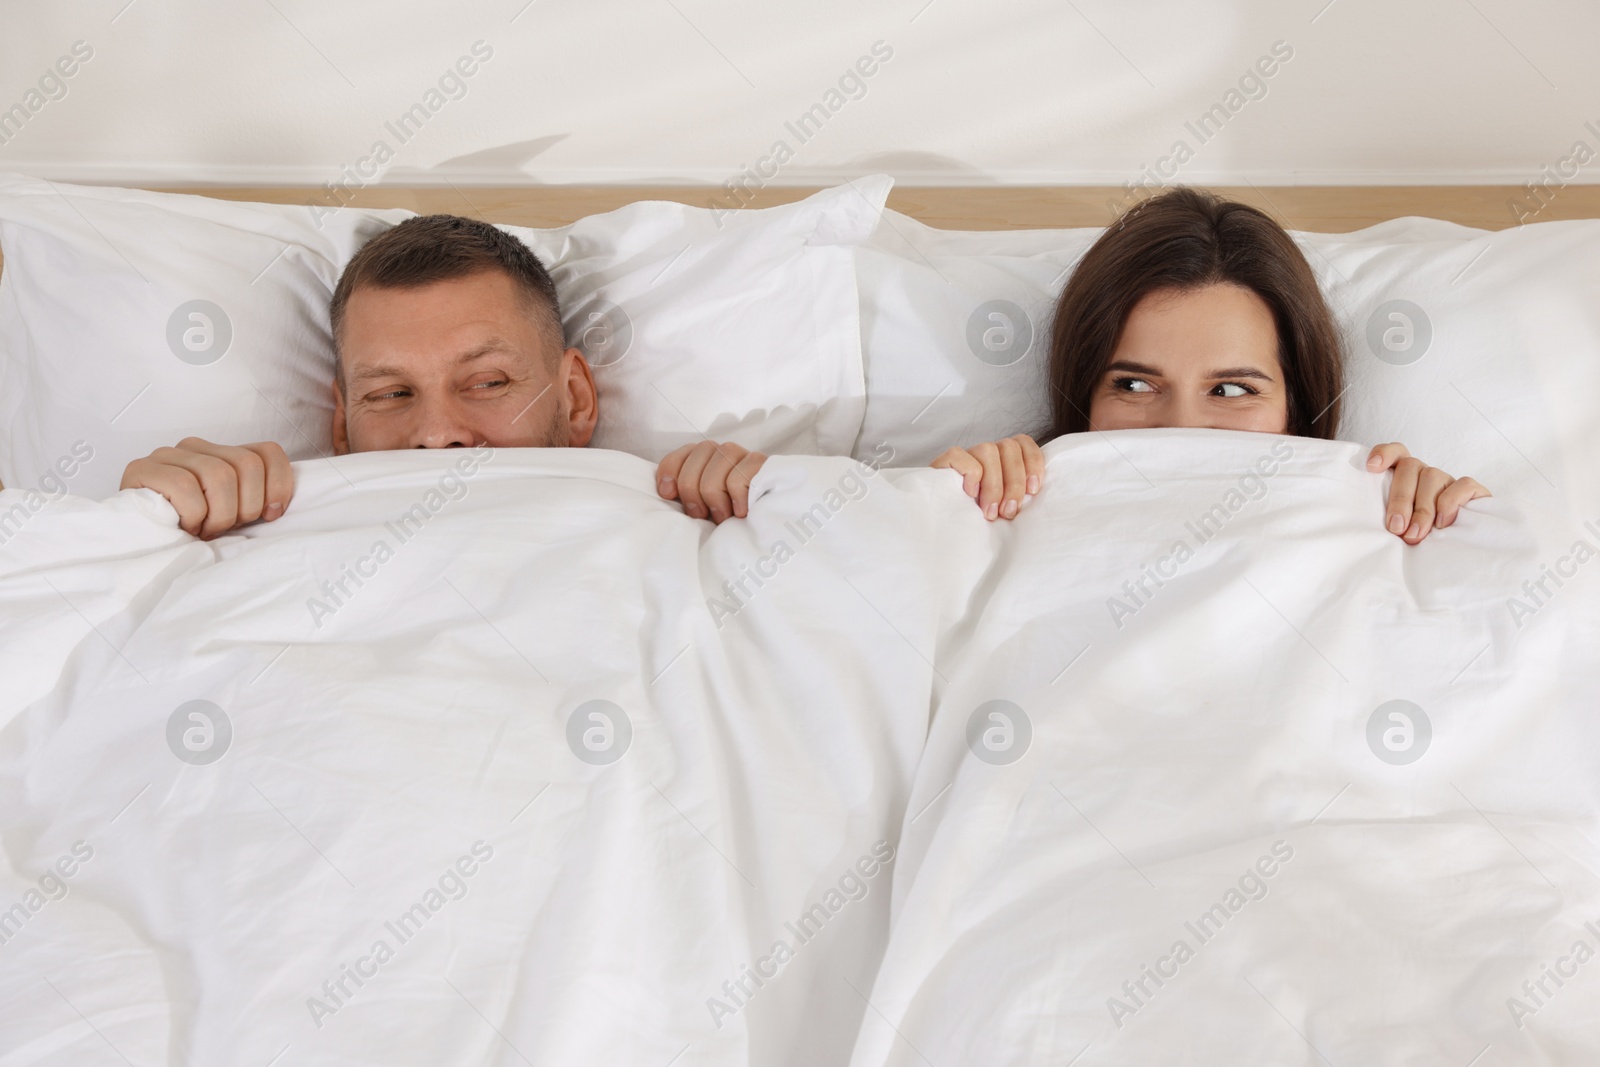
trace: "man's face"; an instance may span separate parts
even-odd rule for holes
[[[587,446],[598,417],[595,388],[587,365],[578,349],[562,350],[548,339],[507,273],[487,269],[461,278],[405,288],[358,288],[349,297],[342,326],[343,390],[335,383],[334,444],[338,454],[414,448]]]

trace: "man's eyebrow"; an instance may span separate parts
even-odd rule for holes
[[[479,359],[497,352],[510,350],[512,346],[503,339],[495,337],[459,355],[451,363],[458,366]],[[368,381],[388,377],[404,377],[404,369],[395,366],[385,364],[362,369],[349,375],[349,381],[353,383]]]
[[[451,361],[453,366],[460,366],[499,352],[515,352],[515,346],[505,339],[497,337],[491,337],[479,345],[457,356]]]
[[[381,365],[361,369],[349,374],[347,379],[352,383],[356,383],[388,377],[398,377],[404,375],[400,368],[387,365]]]

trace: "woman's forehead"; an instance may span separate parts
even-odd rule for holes
[[[1276,371],[1278,360],[1277,324],[1270,307],[1257,293],[1236,285],[1221,283],[1190,289],[1163,289],[1146,294],[1128,314],[1112,361],[1141,363],[1147,372],[1168,374],[1218,372],[1248,367]]]

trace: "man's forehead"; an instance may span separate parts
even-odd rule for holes
[[[355,383],[390,377],[399,377],[419,370],[419,364],[444,366],[459,368],[499,355],[521,355],[521,348],[503,337],[491,336],[458,352],[436,351],[418,352],[409,360],[396,359],[393,352],[378,356],[364,363],[358,354],[347,354],[347,375],[350,382]]]
[[[546,317],[536,311],[508,273],[498,270],[486,270],[411,286],[359,286],[350,294],[338,340],[340,383],[354,386],[384,378],[416,379],[454,372],[458,366],[496,354],[525,368],[550,361],[549,356],[563,347],[559,331],[552,338]]]
[[[345,333],[359,339],[403,348],[408,342],[457,345],[470,334],[474,344],[486,333],[505,338],[517,338],[533,326],[526,303],[507,275],[494,271],[479,271],[469,275],[408,286],[360,286],[351,293],[345,312]]]
[[[526,302],[512,278],[501,270],[477,270],[463,275],[401,285],[359,284],[349,294],[345,315],[358,317],[365,313],[432,315],[446,313],[457,307],[495,315],[526,315]]]

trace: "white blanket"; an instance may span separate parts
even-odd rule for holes
[[[713,528],[654,498],[650,464],[611,452],[381,453],[297,464],[298,492],[287,517],[205,545],[181,533],[167,504],[145,490],[97,503],[0,495],[0,1067],[125,1059],[138,1064],[889,1064],[1404,1063],[1572,1063],[1599,1049],[1600,964],[1573,947],[1600,948],[1596,574],[1577,542],[1600,546],[1600,516],[1530,515],[1491,499],[1413,549],[1380,530],[1385,479],[1364,473],[1356,446],[1245,434],[1157,431],[1076,437],[1051,446],[1047,488],[1015,523],[986,524],[948,471],[869,472],[847,459],[773,459],[759,478],[751,518]]]
[[[1384,479],[1363,472],[1364,448],[1247,434],[1156,431],[1074,437],[1050,448],[1049,488],[1017,523],[991,533],[992,571],[972,597],[958,637],[940,648],[938,708],[910,804],[896,872],[893,932],[854,1064],[915,1064],[1584,1064],[1600,1062],[1600,719],[1597,710],[1600,515],[1524,516],[1500,500],[1482,501],[1414,549],[1381,531]]]
[[[714,530],[654,496],[652,464],[599,450],[371,454],[296,464],[297,494],[285,518],[206,545],[176,530],[173,510],[149,490],[124,493],[105,504],[1,494],[0,599],[0,845],[0,1064],[95,1063],[116,1052],[137,1064],[670,1063],[839,1063],[847,1059],[883,947],[895,841],[928,719],[934,622],[929,561],[886,532],[916,516],[920,501],[850,460],[774,463],[756,516]]]

